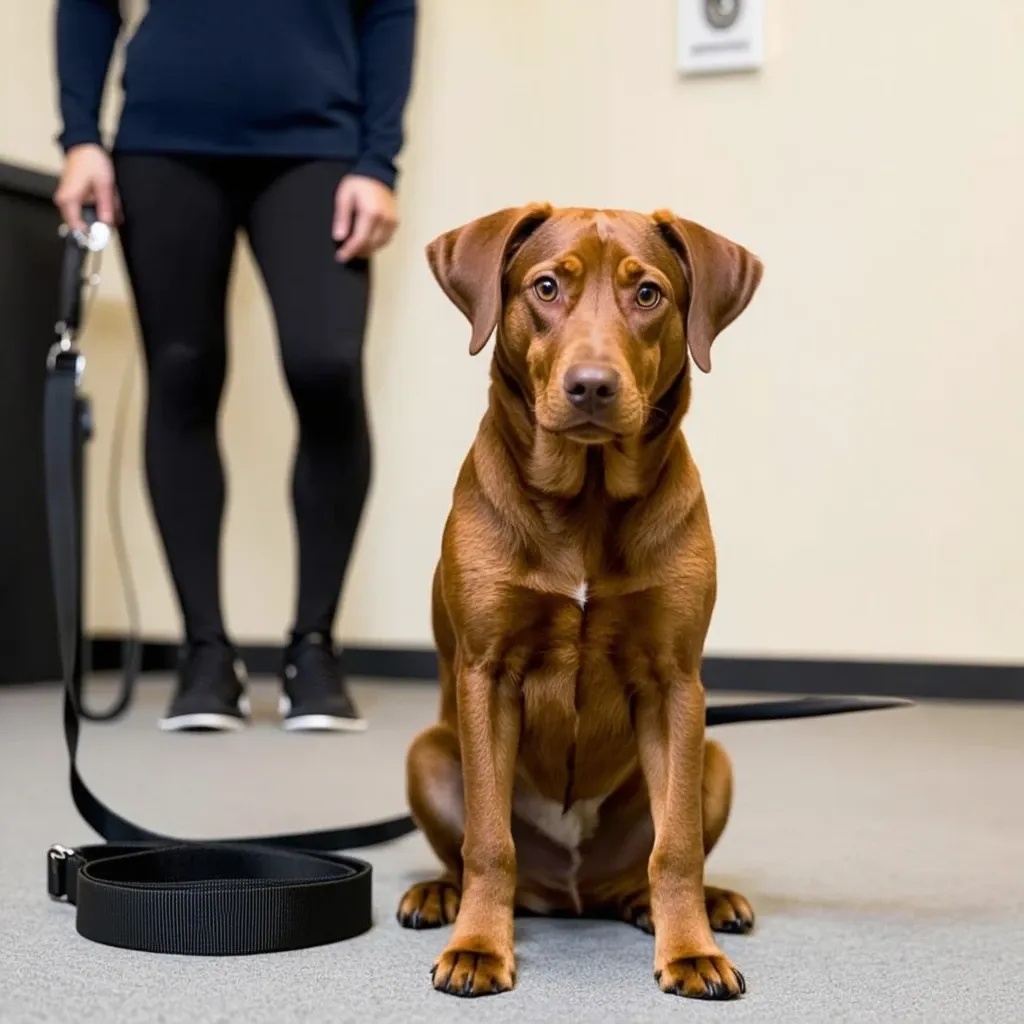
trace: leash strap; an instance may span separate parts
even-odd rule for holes
[[[72,849],[55,844],[47,853],[47,887],[50,897],[76,906],[77,932],[94,941],[132,950],[190,955],[236,955],[291,950],[340,941],[364,933],[372,927],[372,868],[367,862],[335,853],[386,843],[415,831],[415,823],[405,815],[353,827],[201,843],[172,838],[147,830],[115,812],[93,793],[79,773],[77,762],[82,713],[75,681],[79,592],[75,459],[79,438],[77,399],[85,360],[75,346],[81,304],[82,272],[88,240],[69,234],[61,286],[61,318],[56,325],[59,339],[49,353],[44,398],[44,461],[51,564],[63,676],[63,723],[72,799],[83,820],[107,842]]]
[[[809,717],[818,717],[913,706],[913,701],[901,698],[886,697],[836,696],[812,696],[800,698],[712,705],[706,708],[706,725],[710,727],[755,722],[787,720]]]

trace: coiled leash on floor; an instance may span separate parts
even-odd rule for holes
[[[83,819],[106,842],[71,848],[55,845],[47,852],[47,889],[51,898],[77,906],[76,928],[83,937],[105,944],[138,951],[198,955],[237,955],[291,950],[340,941],[364,933],[373,926],[371,865],[336,852],[391,842],[416,830],[409,815],[338,829],[203,842],[181,840],[150,831],[117,814],[91,791],[76,768],[82,718],[115,718],[129,706],[138,661],[135,657],[113,710],[97,716],[84,714],[77,677],[79,582],[76,455],[83,438],[79,388],[85,360],[76,346],[86,254],[102,249],[110,235],[89,210],[86,233],[67,235],[57,342],[49,353],[44,402],[44,456],[51,559],[64,687],[63,718],[72,800]],[[912,702],[893,699],[810,698],[794,700],[716,705],[707,709],[708,726],[824,715],[903,706]]]

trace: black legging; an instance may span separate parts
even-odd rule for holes
[[[117,184],[123,209],[122,244],[144,347],[148,376],[145,459],[151,501],[184,619],[186,637],[191,643],[225,642],[219,568],[225,485],[217,438],[217,417],[226,371],[226,297],[238,230],[246,231],[273,306],[283,367],[297,413],[300,434],[292,481],[299,554],[298,600],[292,635],[330,633],[369,484],[370,442],[363,394],[362,353],[369,296],[369,269],[365,260],[341,266],[331,234],[334,194],[346,168],[338,162],[243,158],[184,158],[120,153],[115,159]]]

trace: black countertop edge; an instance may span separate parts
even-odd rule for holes
[[[0,189],[9,192],[19,193],[26,196],[50,201],[58,183],[58,176],[27,166],[0,161]]]

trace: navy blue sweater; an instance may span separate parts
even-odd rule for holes
[[[369,175],[393,187],[396,176],[395,162],[403,144],[403,113],[411,83],[417,0],[150,0],[149,10],[127,46],[124,75],[124,105],[113,147],[121,151],[332,158],[351,161],[354,173]],[[62,133],[58,139],[65,151],[76,144],[102,142],[98,122],[104,84],[122,23],[118,0],[58,0],[56,39]]]

